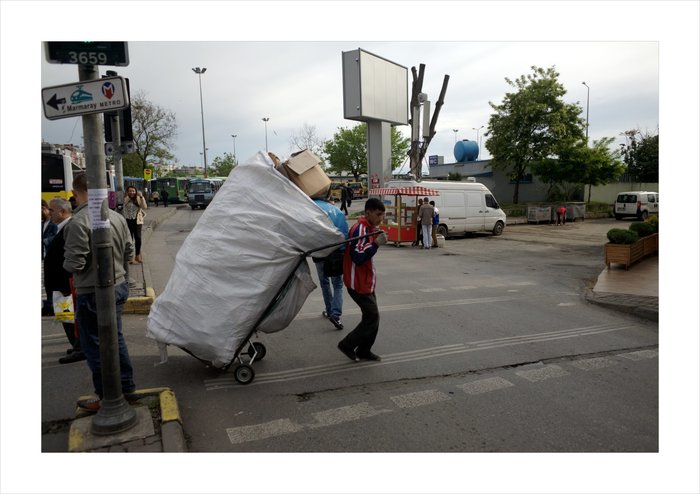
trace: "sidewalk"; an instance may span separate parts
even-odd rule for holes
[[[598,277],[595,286],[591,289],[587,290],[586,297],[589,302],[610,308],[629,313],[654,321],[658,321],[659,292],[658,285],[658,255],[643,259],[632,265],[626,270],[620,265],[613,264],[610,269],[604,269]]]

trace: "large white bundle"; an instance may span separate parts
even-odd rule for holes
[[[276,294],[293,271],[294,278],[284,299],[257,329],[268,332],[284,329],[295,316],[311,290],[315,288],[305,260],[296,270],[301,253],[345,240],[327,216],[308,196],[273,168],[272,162],[263,153],[259,153],[234,169],[179,250],[172,273],[163,293],[155,299],[149,314],[147,335],[160,343],[176,345],[217,367],[227,366],[233,359],[237,348],[245,341]],[[331,247],[317,255],[326,255],[336,248]]]

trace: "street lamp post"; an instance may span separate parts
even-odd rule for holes
[[[457,137],[457,133],[459,129],[453,129],[455,140],[455,145],[456,143]]]
[[[477,160],[480,154],[481,149],[481,147],[479,139],[479,133],[480,129],[484,128],[484,125],[481,126],[477,128],[472,128],[472,130],[476,130],[477,133],[476,142],[478,146],[477,158]]]
[[[267,129],[267,122],[269,121],[269,117],[263,117],[262,120],[264,121],[265,125],[265,145],[266,153],[268,152],[268,148]]]
[[[585,80],[582,84],[587,87],[587,97],[586,118],[586,136],[587,146],[588,144],[589,121],[589,109],[590,91],[590,87],[586,84]]]
[[[192,69],[198,75],[199,79],[200,101],[201,112],[202,128],[203,149],[204,169],[204,177],[206,178],[208,177],[207,168],[207,157],[206,153],[205,132],[204,127],[203,104],[202,96],[201,75],[206,72],[206,68],[197,67]]]
[[[236,155],[235,140],[237,136],[237,135],[232,134],[231,136],[233,139],[233,156],[234,164],[236,164]]]

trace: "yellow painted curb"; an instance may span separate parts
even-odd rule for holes
[[[172,421],[176,421],[182,424],[177,403],[174,392],[169,389],[160,392],[161,421],[161,423],[166,423]]]
[[[154,289],[150,287],[145,288],[146,296],[142,297],[132,297],[128,298],[122,310],[122,313],[129,314],[149,314],[151,306],[155,299],[155,293]]]
[[[75,452],[83,450],[84,438],[80,430],[76,427],[71,426],[69,431],[68,444],[68,452]]]

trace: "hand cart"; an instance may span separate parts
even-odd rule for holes
[[[237,362],[234,372],[234,377],[237,382],[244,385],[249,384],[254,380],[255,374],[252,364],[257,360],[262,360],[266,355],[267,351],[265,345],[260,342],[250,342],[252,336],[257,332],[260,325],[273,311],[284,297],[289,289],[294,278],[297,270],[307,257],[316,252],[327,249],[331,247],[343,245],[358,239],[365,238],[382,233],[381,229],[360,237],[356,237],[307,251],[299,254],[299,260],[282,285],[258,319],[249,333],[237,347],[234,357],[228,364],[221,368],[222,372],[228,370],[233,364]],[[209,363],[195,356],[199,360],[209,364]],[[194,356],[190,351],[189,353]]]
[[[369,189],[369,195],[394,195],[394,202],[393,206],[387,206],[387,210],[384,221],[380,227],[387,232],[388,241],[393,243],[395,247],[399,247],[401,242],[415,242],[418,237],[417,216],[418,212],[417,199],[423,197],[438,196],[441,194],[437,190],[421,186],[413,186],[409,187],[394,187]],[[401,199],[405,196],[411,197],[413,205],[407,204]]]

